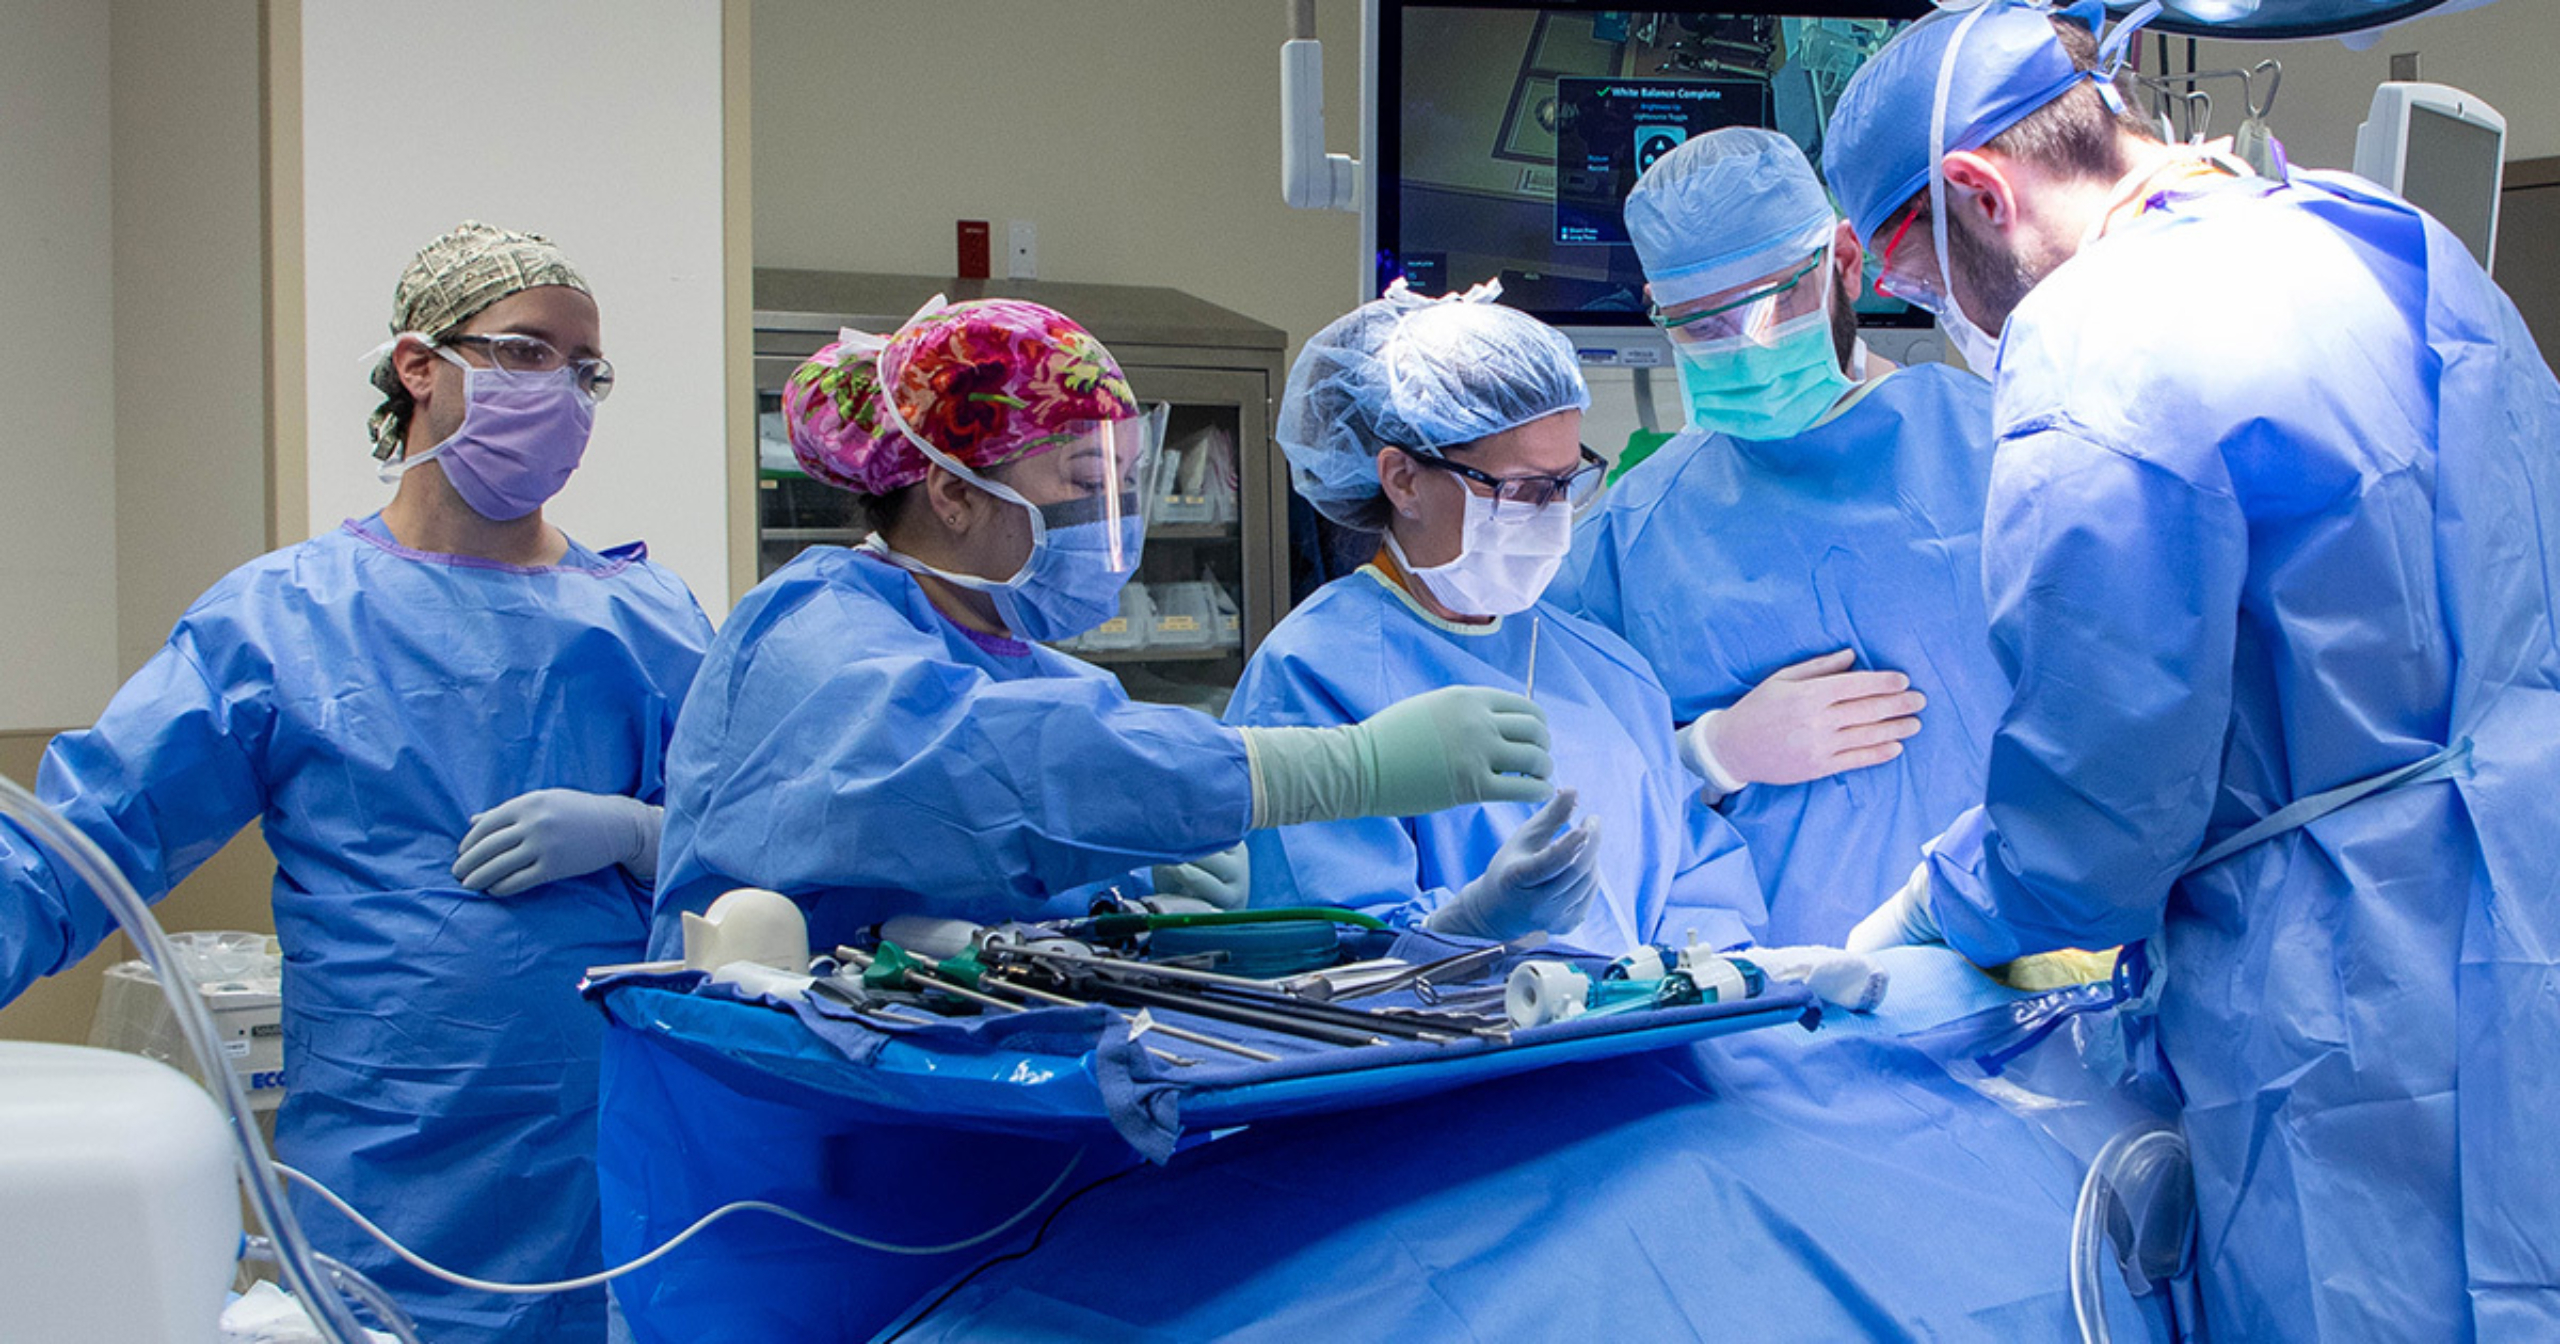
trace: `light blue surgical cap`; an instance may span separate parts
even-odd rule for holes
[[[1938,77],[1948,43],[1969,15],[1951,10],[1929,16],[1899,34],[1861,68],[1844,91],[1829,124],[1823,149],[1824,173],[1861,240],[1873,246],[1877,230],[1898,209],[1928,187],[1932,120]],[[1944,135],[1944,152],[1977,149],[2093,74],[2077,70],[2053,31],[2052,18],[2066,18],[2097,32],[2106,18],[2103,4],[2090,0],[2060,10],[2021,0],[1990,0],[1968,32],[1952,73]],[[2129,28],[2110,37],[2129,41]]]
[[[1291,371],[1275,428],[1298,493],[1328,517],[1347,526],[1374,531],[1381,523],[1376,455],[1389,445],[1436,455],[1560,411],[1587,409],[1591,401],[1571,343],[1560,332],[1515,309],[1502,306],[1483,290],[1437,300],[1411,295],[1399,281],[1388,293],[1331,323],[1305,344]]]
[[[1735,287],[1799,261],[1827,239],[1838,217],[1803,151],[1786,135],[1756,127],[1729,127],[1696,136],[1664,156],[1642,175],[1624,205],[1624,218],[1658,307],[1686,303]]]

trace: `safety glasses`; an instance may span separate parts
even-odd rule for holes
[[[1819,308],[1822,296],[1819,284],[1806,284],[1819,271],[1825,272],[1831,253],[1827,244],[1789,274],[1746,294],[1695,311],[1673,316],[1656,307],[1650,310],[1651,320],[1677,341],[1694,344],[1745,339],[1763,342],[1769,332],[1782,322]]]
[[[518,333],[452,334],[439,339],[438,344],[481,350],[495,367],[508,372],[538,374],[554,372],[564,368],[571,369],[574,384],[591,402],[603,402],[613,390],[615,375],[611,362],[601,358],[571,359],[543,338]]]
[[[1936,270],[1933,250],[1923,245],[1929,238],[1927,201],[1924,196],[1912,203],[1882,249],[1880,267],[1875,283],[1878,293],[1909,303],[1943,319],[1947,311],[1946,288]],[[1908,239],[1915,227],[1921,225],[1922,238],[1915,240]]]
[[[1582,465],[1563,475],[1532,474],[1498,477],[1481,470],[1428,453],[1403,450],[1415,461],[1455,474],[1464,480],[1484,487],[1494,500],[1497,514],[1510,507],[1529,512],[1540,511],[1561,499],[1574,508],[1588,501],[1596,491],[1608,463],[1586,445],[1578,447]]]

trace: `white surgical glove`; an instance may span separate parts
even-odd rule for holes
[[[1930,877],[1928,861],[1924,861],[1915,870],[1902,888],[1852,929],[1844,945],[1849,952],[1868,953],[1896,946],[1915,946],[1941,943],[1945,941],[1929,904]]]
[[[1918,714],[1927,701],[1899,671],[1852,671],[1855,651],[1845,649],[1778,670],[1731,707],[1705,714],[1678,733],[1681,760],[1720,794],[1730,794],[1749,784],[1796,784],[1889,761],[1902,753],[1901,741],[1919,732]]]
[[[516,896],[538,885],[590,873],[618,863],[643,884],[654,883],[664,810],[633,798],[558,788],[529,791],[478,815],[460,845],[451,873],[462,887],[500,897]]]
[[[1889,970],[1869,956],[1844,949],[1811,946],[1779,948],[1750,947],[1731,954],[1760,968],[1768,977],[1780,981],[1806,984],[1826,1003],[1857,1013],[1873,1013],[1882,1004],[1890,985]]]
[[[1431,930],[1502,941],[1537,930],[1560,934],[1576,927],[1600,886],[1598,863],[1598,818],[1588,818],[1570,829],[1565,828],[1576,803],[1576,792],[1562,788],[1502,844],[1484,872],[1428,917],[1424,925]]]
[[[1239,845],[1190,863],[1157,866],[1151,871],[1158,897],[1193,899],[1219,910],[1241,909],[1248,903],[1250,888],[1250,860],[1245,846]]]

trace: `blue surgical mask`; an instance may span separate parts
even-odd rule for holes
[[[1793,438],[1814,426],[1854,384],[1838,362],[1829,312],[1819,309],[1775,326],[1761,338],[1737,337],[1710,343],[1672,342],[1691,426],[1739,438],[1763,441]]]
[[[1013,577],[1001,581],[942,569],[895,551],[876,533],[865,539],[864,548],[911,572],[931,575],[953,585],[986,594],[1009,633],[1022,640],[1051,643],[1080,636],[1120,614],[1120,593],[1136,570],[1144,538],[1144,520],[1132,512],[1123,512],[1116,523],[1088,515],[1067,522],[1066,513],[1089,515],[1095,502],[1040,508],[1025,504],[1045,520],[1031,557]]]
[[[1039,511],[1048,520],[1027,567],[1002,585],[979,580],[970,585],[988,593],[1007,628],[1023,639],[1051,643],[1082,635],[1120,614],[1120,594],[1136,570],[1144,535],[1143,521],[1134,510],[1122,510],[1115,522],[1093,514],[1093,500],[1074,506],[1050,506]],[[1068,509],[1084,515],[1071,521],[1061,515]]]
[[[1020,639],[1048,644],[1082,635],[1120,614],[1120,593],[1139,568],[1146,528],[1144,509],[1135,488],[1047,505],[1035,504],[1008,484],[988,478],[955,459],[910,427],[889,397],[879,401],[890,422],[928,458],[985,493],[1024,509],[1034,536],[1031,555],[1011,577],[1001,580],[944,570],[891,550],[877,534],[867,540],[875,551],[900,566],[988,596],[1008,632]],[[1122,480],[1143,484],[1152,481],[1155,450],[1161,438],[1163,407],[1149,414],[1140,461],[1125,468],[1115,462],[1109,469]]]

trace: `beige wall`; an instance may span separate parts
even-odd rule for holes
[[[259,118],[258,0],[114,0],[112,31],[114,314],[116,341],[115,484],[119,669],[128,674],[157,649],[192,600],[229,569],[267,550]]]
[[[1007,220],[1037,223],[1040,279],[1171,286],[1285,329],[1300,340],[1358,300],[1356,216],[1288,210],[1279,199],[1279,45],[1286,36],[1280,0],[865,0],[754,0],[754,261],[763,265],[950,275],[955,220],[990,220],[1000,276]],[[1357,153],[1358,0],[1321,0],[1318,8],[1327,61],[1329,148]]]
[[[2284,77],[2270,124],[2296,164],[2344,170],[2352,165],[2355,133],[2377,85],[2389,77],[2389,56],[2396,52],[2419,52],[2422,79],[2461,88],[2496,106],[2509,121],[2508,159],[2560,155],[2560,80],[2552,77],[2551,56],[2560,49],[2560,0],[2501,0],[2484,8],[2415,20],[2385,31],[2368,51],[2355,52],[2336,40],[2282,43],[2199,43],[2198,69],[2232,68],[2273,56],[2284,64]],[[2240,114],[2215,86],[2215,122],[2222,133],[2236,126]],[[2184,41],[2172,38],[2172,57],[2184,69]],[[2145,39],[2144,61],[2153,60],[2155,43]]]
[[[0,577],[0,730],[46,729],[87,719],[104,704],[116,670],[116,559],[109,139],[109,8],[107,0],[0,0],[0,225],[0,372]]]
[[[29,178],[1,167],[0,221],[46,194],[16,188],[47,181],[58,206],[83,206],[78,237],[57,229],[41,248],[16,242],[0,253],[0,294],[8,311],[45,317],[0,327],[0,403],[16,409],[45,403],[6,379],[36,364],[15,342],[95,321],[95,369],[55,394],[77,390],[82,417],[70,425],[0,437],[0,662],[15,669],[60,656],[65,643],[94,642],[66,703],[45,726],[88,721],[160,642],[189,601],[224,573],[266,548],[257,0],[94,0],[93,3],[0,3],[0,102],[36,87],[21,76],[79,75],[77,88],[34,106],[59,121],[43,129],[88,156],[94,202],[63,191],[59,177]],[[213,858],[159,907],[170,929],[270,928],[268,885],[273,868],[254,826]],[[85,1041],[98,998],[98,972],[132,953],[120,936],[78,967],[37,985],[0,1013],[0,1039]],[[46,729],[0,716],[0,774],[32,785]],[[101,621],[19,619],[18,603],[76,599]],[[57,288],[39,301],[14,288],[26,282],[24,265],[52,260]],[[0,164],[14,164],[35,137],[0,139]],[[40,545],[46,567],[22,567],[14,548]],[[76,463],[77,482],[53,481],[45,472]],[[78,300],[60,290],[92,266]],[[76,544],[44,530],[77,526]]]

